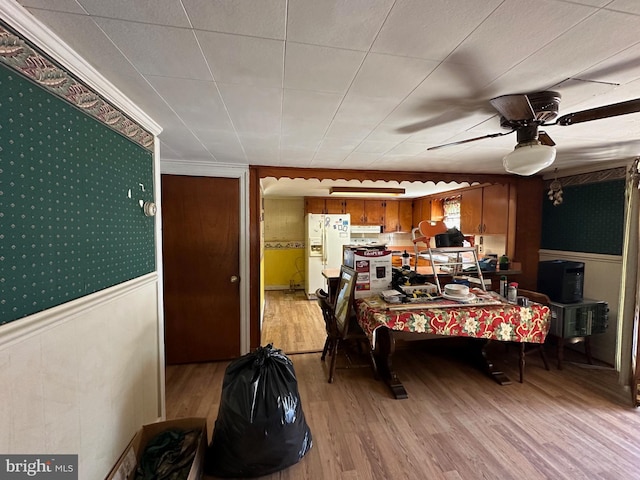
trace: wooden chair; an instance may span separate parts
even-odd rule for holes
[[[425,243],[427,250],[430,245],[430,239],[436,235],[447,231],[447,228],[443,221],[434,221],[424,220],[419,223],[417,227],[412,230],[412,241],[414,246],[415,260],[415,270],[417,273],[418,263],[418,259],[421,253],[425,253],[420,250],[418,243]]]
[[[528,354],[539,351],[546,370],[550,370],[544,349],[544,343],[540,344],[536,344],[521,342],[519,346],[519,365],[520,383],[523,383],[524,379],[525,358]],[[550,302],[549,297],[545,294],[538,292],[521,289],[518,289],[518,295],[523,296],[534,302],[544,305],[549,306]]]
[[[348,362],[346,368],[372,366],[372,363],[364,365],[356,365],[352,363],[346,347],[351,343],[358,342],[362,348],[363,344],[371,363],[373,362],[369,340],[356,321],[354,306],[354,297],[357,275],[354,269],[342,265],[340,273],[340,280],[335,305],[331,306],[328,301],[328,294],[318,296],[318,301],[323,312],[327,328],[327,337],[321,358],[324,362],[327,352],[331,357],[329,371],[328,382],[332,383],[334,378],[339,350],[344,352]]]
[[[320,360],[324,361],[327,353],[332,348],[334,335],[332,330],[334,321],[333,318],[333,307],[329,301],[329,294],[320,288],[316,290],[316,298],[322,312],[327,335]]]

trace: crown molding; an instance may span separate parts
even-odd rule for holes
[[[39,50],[55,63],[99,95],[103,97],[116,108],[122,111],[125,115],[155,136],[160,134],[162,128],[122,93],[90,64],[47,27],[36,19],[23,7],[13,0],[1,0],[0,5],[0,16],[5,23],[20,36],[24,36],[23,40]]]

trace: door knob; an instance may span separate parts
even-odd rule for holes
[[[231,275],[230,282],[233,283],[237,283],[239,281],[239,277],[235,275],[233,275],[232,277]]]

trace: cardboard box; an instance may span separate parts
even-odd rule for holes
[[[154,423],[143,426],[135,435],[105,480],[130,480],[135,478],[135,471],[139,463],[147,443],[158,434],[166,430],[174,428],[186,430],[199,429],[201,433],[194,459],[187,480],[198,480],[202,479],[204,472],[204,463],[207,446],[207,430],[205,418],[183,418],[179,419]]]
[[[345,265],[355,269],[358,274],[356,285],[355,298],[361,298],[370,296],[374,294],[379,293],[390,288],[392,277],[392,254],[391,250],[359,248],[353,248],[349,249],[345,249]]]

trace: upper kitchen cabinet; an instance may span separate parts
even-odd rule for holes
[[[313,213],[318,214],[326,213],[325,210],[325,198],[321,197],[305,197],[305,214]]]
[[[413,204],[412,200],[385,200],[384,227],[384,233],[399,232],[410,232],[412,227]]]
[[[385,200],[373,200],[351,199],[345,199],[345,211],[350,214],[352,225],[385,225]]]
[[[431,220],[431,201],[430,197],[424,197],[420,198],[414,198],[412,208],[413,208],[412,217],[412,221],[413,227],[417,227],[422,220]]]
[[[344,199],[326,198],[325,201],[325,213],[330,214],[338,214],[347,213]]]
[[[430,211],[430,220],[442,220],[444,217],[444,198],[434,198],[431,200]]]
[[[480,188],[468,190],[461,192],[461,201],[460,205],[461,213],[461,231],[466,234],[475,235],[507,234],[509,229],[510,205],[511,206],[509,185],[501,185],[497,184]]]
[[[313,213],[318,214],[337,214],[346,213],[345,208],[345,199],[341,199],[320,197],[305,197],[305,214]]]

